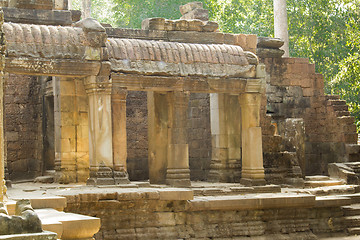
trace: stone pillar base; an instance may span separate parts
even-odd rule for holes
[[[242,178],[255,179],[265,179],[264,168],[260,167],[261,168],[257,168],[253,167],[255,168],[242,168]]]
[[[253,179],[245,178],[241,178],[240,183],[240,184],[248,187],[253,186],[261,186],[266,185],[266,181],[263,179]]]
[[[118,171],[113,171],[111,168],[103,166],[98,168],[94,167],[90,168],[90,177],[87,181],[87,185],[95,186],[100,185],[115,185],[126,184],[130,183],[128,176],[126,172]]]
[[[188,169],[167,169],[166,180],[166,184],[175,187],[189,187],[191,186],[190,175],[190,170]]]
[[[226,168],[222,165],[220,160],[214,160],[214,158],[211,162],[211,166],[210,169],[211,169],[208,176],[208,181],[213,182],[222,182],[235,183],[240,181],[241,177],[241,161],[240,164],[238,160],[228,160],[229,164],[230,163],[228,167]]]
[[[114,175],[115,185],[128,184],[130,183],[128,176],[128,174],[125,170],[123,171],[114,171]]]
[[[58,170],[55,172],[54,181],[62,184],[66,184],[74,182],[76,182],[76,173],[73,171]]]

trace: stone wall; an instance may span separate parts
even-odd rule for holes
[[[89,215],[101,218],[101,229],[95,236],[96,240],[107,239],[210,239],[259,239],[266,234],[266,239],[317,239],[314,234],[325,233],[340,233],[344,231],[344,225],[343,212],[340,207],[311,207],[305,205],[309,200],[297,199],[304,202],[300,205],[291,205],[292,199],[281,200],[270,199],[264,202],[271,202],[274,207],[259,207],[261,201],[251,203],[244,201],[242,205],[240,200],[235,204],[226,203],[226,197],[204,197],[200,200],[172,200],[172,196],[178,198],[188,193],[164,190],[160,193],[155,190],[149,192],[111,192],[99,194],[93,193],[82,193],[78,195],[67,195],[67,206],[65,211]]]
[[[127,166],[130,180],[149,180],[148,163],[148,134],[147,107],[147,92],[128,91],[126,112],[127,122]]]
[[[191,180],[206,180],[210,170],[211,154],[211,141],[210,118],[210,98],[209,94],[197,93],[190,94],[188,122],[188,130],[189,152],[189,156],[190,174]]]
[[[334,162],[341,162],[346,160],[346,156],[345,145],[357,142],[356,127],[354,123],[354,118],[349,115],[345,101],[341,101],[335,96],[326,96],[324,93],[324,80],[322,75],[315,73],[315,65],[309,63],[308,59],[296,58],[267,58],[262,61],[266,64],[267,78],[267,87],[266,91],[267,99],[267,114],[271,115],[273,123],[276,123],[278,132],[282,136],[286,135],[287,128],[285,125],[286,119],[293,118],[303,118],[305,131],[305,173],[308,175],[327,174],[327,164]]]
[[[42,166],[42,142],[43,138],[42,131],[42,101],[41,78],[29,76],[22,76],[5,74],[4,92],[5,118],[5,142],[7,158],[7,164],[9,176],[11,180],[22,179],[30,179],[41,174]]]

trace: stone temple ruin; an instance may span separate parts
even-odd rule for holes
[[[2,0],[1,26],[1,115],[1,178],[6,180],[9,187],[7,197],[5,183],[1,183],[0,239],[55,239],[54,231],[60,239],[239,239],[320,239],[324,237],[354,235],[360,232],[360,217],[358,213],[360,198],[359,189],[360,147],[357,143],[356,127],[345,102],[334,96],[325,95],[323,76],[315,72],[315,66],[302,58],[283,58],[282,40],[246,34],[228,34],[219,32],[217,23],[209,21],[207,12],[200,3],[190,3],[180,7],[182,17],[179,21],[160,18],[144,19],[141,30],[113,28],[90,18],[80,20],[80,12],[67,10],[67,0]]]

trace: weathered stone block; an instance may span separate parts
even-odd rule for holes
[[[183,19],[198,19],[204,21],[208,21],[209,19],[209,14],[208,10],[204,9],[197,8],[185,14],[180,18]]]
[[[278,38],[261,37],[258,37],[257,43],[257,47],[262,48],[272,48],[277,49],[283,46],[284,43],[285,42]]]
[[[203,3],[201,2],[191,2],[184,5],[182,5],[178,8],[180,9],[180,13],[183,15],[190,12],[191,11],[195,10],[196,9],[202,9],[203,7]]]
[[[3,9],[5,22],[22,23],[34,24],[38,24],[57,25],[68,26],[72,24],[71,11],[52,11],[40,9],[28,9],[8,8],[4,7]]]
[[[284,54],[284,50],[279,49],[263,48],[257,48],[257,55],[261,58],[280,58]]]

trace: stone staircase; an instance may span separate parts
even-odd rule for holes
[[[340,97],[337,95],[326,95],[326,104],[329,109],[328,110],[332,109],[334,111],[335,115],[337,118],[337,125],[342,131],[345,142],[345,143],[350,144],[356,144],[357,142],[358,136],[356,132],[355,118],[352,116],[350,116],[350,112],[348,111],[348,107],[345,100],[340,100]]]
[[[342,223],[337,224],[343,224],[344,229],[346,229],[346,233],[350,236],[355,235],[360,235],[360,189],[358,185],[345,185],[345,180],[334,179],[327,176],[309,176],[305,178],[305,186],[308,188],[303,190],[313,189],[315,191],[308,191],[316,196],[316,207],[341,207],[343,214]],[[331,189],[327,191],[320,191],[324,188]],[[338,239],[346,239],[345,237]]]
[[[360,235],[360,203],[356,203],[358,204],[353,204],[348,206],[344,206],[342,207],[344,214],[344,222],[347,228],[347,233],[350,235]]]
[[[350,116],[350,112],[348,111],[348,107],[345,100],[341,100],[339,95],[326,95],[327,104],[333,107],[334,110],[337,117]]]
[[[320,175],[316,176],[306,176],[305,179],[304,186],[308,188],[324,187],[333,186],[345,185],[346,182],[342,180],[337,179],[333,179],[327,176],[323,176]]]
[[[49,197],[29,198],[32,206],[39,217],[42,223],[43,230],[48,231],[55,232],[58,239],[87,240],[93,239],[93,235],[99,231],[101,225],[99,218],[82,215],[78,214],[62,212],[66,206],[66,197],[52,196],[54,197]],[[9,215],[15,215],[15,210],[16,200],[20,199],[12,199],[7,202],[6,205]]]
[[[325,196],[332,197],[330,196],[345,195],[354,194],[359,192],[360,190],[358,185],[347,185],[345,180],[339,179],[334,179],[327,176],[306,176],[304,183],[304,188],[287,189],[286,191],[291,192],[305,193],[312,194],[318,197]]]

